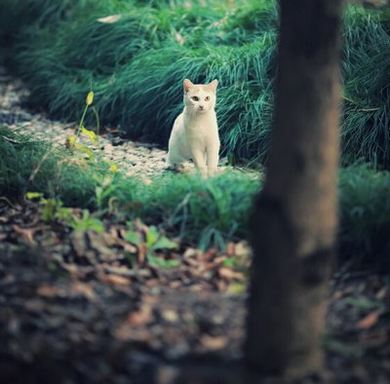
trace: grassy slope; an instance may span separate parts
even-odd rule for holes
[[[18,71],[28,83],[32,91],[31,101],[38,106],[44,105],[56,117],[78,119],[80,101],[91,87],[97,93],[96,104],[103,122],[117,124],[132,137],[145,139],[166,144],[173,118],[181,107],[181,80],[187,76],[196,82],[220,79],[218,111],[224,152],[235,159],[250,162],[264,161],[266,157],[273,101],[272,86],[275,65],[276,11],[271,1],[240,0],[236,7],[223,5],[223,2],[209,0],[206,7],[195,4],[192,8],[185,8],[182,1],[176,1],[174,7],[163,1],[151,1],[147,7],[142,2],[126,1],[95,2],[90,0],[58,2],[51,0],[28,1],[24,3],[7,0],[2,4],[12,3],[15,17],[24,12],[25,21],[22,25],[12,24],[7,31],[17,32],[15,54]],[[364,11],[360,8],[351,8],[346,16],[344,64],[346,105],[343,123],[343,146],[345,162],[351,162],[361,157],[390,167],[390,138],[388,134],[390,93],[390,71],[385,69],[390,65],[389,21],[387,14]],[[97,18],[120,13],[123,18],[112,24],[99,23]]]
[[[221,247],[227,239],[245,238],[247,231],[246,221],[250,210],[252,198],[261,185],[258,179],[239,172],[227,172],[205,182],[195,175],[177,175],[167,174],[154,179],[150,185],[145,184],[136,178],[125,178],[118,174],[114,175],[108,171],[108,164],[76,161],[74,156],[67,152],[61,153],[39,143],[32,142],[13,134],[5,129],[0,129],[0,151],[3,155],[0,160],[0,194],[8,196],[22,195],[28,191],[38,191],[60,199],[68,206],[86,207],[94,211],[106,209],[110,202],[117,204],[117,219],[133,219],[139,216],[145,223],[162,225],[166,231],[181,237],[185,241],[198,242],[203,246],[214,244]],[[379,260],[385,257],[388,253],[390,245],[387,234],[390,226],[390,172],[377,172],[364,165],[344,168],[340,174],[340,204],[341,217],[340,244],[344,254],[369,257]],[[105,191],[105,197],[99,205],[96,196],[96,187],[104,185],[101,181],[108,177],[112,179]]]

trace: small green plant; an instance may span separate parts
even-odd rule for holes
[[[241,265],[239,263],[237,259],[238,258],[233,257],[226,257],[223,261],[223,265],[224,267],[235,268]]]
[[[161,234],[155,226],[146,227],[144,226],[141,228],[132,222],[128,222],[127,225],[129,229],[126,233],[125,238],[126,240],[139,248],[144,250],[146,259],[151,266],[162,268],[171,268],[176,267],[180,264],[178,259],[166,259],[156,255],[156,251],[164,251],[178,249],[178,244]]]
[[[92,150],[88,146],[81,144],[79,138],[81,133],[82,134],[87,137],[88,137],[89,141],[94,144],[98,142],[98,137],[96,133],[91,130],[88,130],[84,125],[86,114],[89,108],[92,104],[94,99],[94,93],[95,92],[91,91],[86,95],[85,106],[75,135],[71,135],[67,137],[66,142],[66,146],[71,149],[74,149],[83,154],[87,159],[94,160],[94,154]],[[99,133],[100,123],[97,111],[93,106],[92,110],[94,113],[97,125],[97,133]]]
[[[38,200],[41,207],[41,215],[44,222],[48,223],[52,223],[56,221],[70,223],[73,217],[72,210],[63,206],[63,202],[59,199],[53,198],[44,198],[43,193],[33,192],[27,192],[25,196],[27,200]]]
[[[95,190],[95,196],[97,207],[101,210],[103,210],[107,201],[108,201],[108,205],[110,213],[113,209],[113,203],[116,197],[112,197],[113,193],[117,187],[115,183],[113,183],[113,177],[110,175],[95,175],[95,179],[97,183]],[[116,167],[114,173],[117,172],[117,168],[116,164],[110,166],[109,172],[113,172],[114,166]]]
[[[33,200],[38,201],[41,207],[41,217],[45,223],[61,222],[68,225],[76,231],[93,231],[100,233],[104,231],[104,225],[102,221],[92,216],[88,210],[84,209],[82,212],[82,217],[80,218],[76,216],[71,208],[64,207],[63,203],[60,199],[52,198],[45,198],[43,193],[35,192],[27,192],[25,196],[27,200]]]
[[[95,92],[91,91],[86,95],[85,105],[81,119],[79,123],[79,126],[77,132],[76,130],[76,135],[77,137],[82,133],[89,137],[89,139],[93,142],[97,142],[97,138],[96,133],[85,128],[84,123],[87,111],[92,104],[94,99],[94,93]],[[99,123],[100,125],[99,119],[97,114],[95,114],[95,116],[97,124],[97,131],[99,131]]]
[[[79,231],[83,232],[88,231],[93,231],[97,233],[101,233],[104,232],[104,226],[103,222],[99,219],[95,217],[93,217],[87,209],[84,209],[82,213],[82,217],[80,218],[75,217],[71,220],[70,225],[75,231]]]

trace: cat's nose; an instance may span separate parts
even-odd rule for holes
[[[202,110],[204,110],[204,106],[203,105],[199,105],[199,109]]]

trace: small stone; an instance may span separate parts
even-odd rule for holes
[[[167,309],[162,311],[161,315],[164,320],[168,322],[173,323],[177,322],[179,320],[179,316],[178,316],[177,312],[171,309]]]

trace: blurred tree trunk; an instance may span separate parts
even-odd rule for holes
[[[336,190],[339,147],[339,123],[340,77],[339,70],[340,34],[343,0],[280,0],[281,10],[281,22],[279,44],[279,63],[276,93],[276,105],[268,170],[263,191],[256,200],[251,222],[251,234],[254,256],[251,279],[245,351],[247,362],[256,369],[266,373],[300,375],[320,369],[322,363],[321,340],[324,324],[328,279],[335,252],[335,235],[337,224],[337,201]]]

